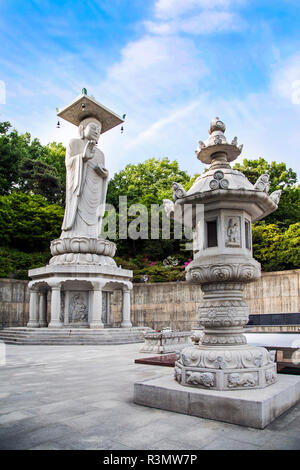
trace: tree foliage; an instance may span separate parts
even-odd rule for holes
[[[297,180],[297,176],[295,171],[290,168],[288,170],[285,163],[280,163],[274,162],[269,163],[261,157],[257,159],[253,160],[244,159],[242,164],[236,163],[233,168],[236,170],[241,171],[249,180],[253,185],[260,175],[267,173],[270,177],[270,193],[278,189],[286,189],[290,188],[295,184]]]
[[[36,251],[49,249],[49,242],[59,236],[64,212],[63,208],[55,204],[49,204],[45,198],[40,195],[31,193],[27,194],[19,192],[13,192],[8,195],[0,196],[0,222],[1,244],[25,251]]]
[[[62,144],[53,143],[43,146],[37,138],[31,139],[30,133],[20,134],[14,129],[12,131],[10,122],[0,122],[0,194],[4,195],[9,193],[13,190],[17,190],[28,193],[33,190],[36,194],[41,194],[51,203],[57,203],[63,205],[64,201],[65,187],[65,149]]]
[[[295,224],[291,224],[287,230],[282,230],[275,224],[267,224],[255,225],[253,228],[253,246],[254,256],[262,265],[264,271],[279,271],[287,269],[300,268],[300,224],[299,222]]]
[[[45,197],[50,203],[57,201],[58,195],[60,191],[60,186],[58,178],[57,179],[55,168],[48,165],[42,161],[30,159],[24,159],[20,166],[19,175],[20,182],[19,186],[21,191],[27,193],[31,191],[36,194],[39,194]]]
[[[32,139],[29,133],[20,134],[7,122],[0,122],[0,263],[1,267],[0,276],[26,277],[26,270],[45,264],[50,257],[49,246],[51,240],[59,236],[64,213],[65,181],[66,176],[65,163],[65,149],[62,144],[53,142],[43,146],[37,138]],[[241,164],[235,164],[234,169],[241,171],[254,184],[260,175],[268,172],[271,184],[270,192],[282,188],[282,193],[278,209],[263,220],[253,224],[253,245],[254,257],[261,262],[264,271],[300,268],[300,185],[297,185],[297,176],[294,170],[287,168],[285,163],[268,162],[262,158],[254,160],[244,159]],[[198,175],[190,176],[184,171],[180,169],[177,161],[171,161],[167,158],[159,159],[151,158],[141,163],[128,165],[113,176],[108,185],[107,203],[111,204],[116,208],[118,221],[120,220],[119,196],[127,196],[127,206],[142,204],[146,207],[149,235],[151,222],[150,213],[152,204],[162,204],[162,199],[172,199],[172,182],[181,183],[186,190],[190,188]],[[159,239],[121,239],[117,231],[117,263],[134,270],[134,278],[137,282],[145,275],[149,276],[149,281],[178,280],[184,279],[184,266],[190,259],[192,252],[185,250],[185,240],[173,239],[174,226],[171,220],[171,239],[163,239],[160,228]],[[166,267],[163,262],[169,255],[177,259],[177,265]],[[139,214],[137,210],[137,215],[129,217],[129,224]]]
[[[290,168],[288,170],[285,163],[268,162],[262,158],[255,160],[250,160],[244,159],[242,164],[235,164],[234,169],[243,172],[252,184],[254,184],[260,175],[267,173],[270,177],[270,193],[281,188],[282,192],[278,209],[274,212],[265,218],[263,222],[258,222],[265,224],[274,224],[274,223],[283,228],[288,228],[290,224],[300,221],[300,185],[296,186],[297,178],[296,172]]]
[[[163,199],[170,198],[172,193],[171,188],[172,182],[175,181],[184,185],[189,183],[191,177],[184,171],[180,170],[177,160],[172,162],[167,158],[159,159],[151,158],[141,163],[127,165],[125,169],[115,174],[109,183],[108,187],[107,202],[117,207],[119,206],[119,196],[127,195],[128,206],[132,204],[142,204],[149,208],[151,204],[161,204]]]
[[[119,216],[119,196],[127,196],[127,206],[129,207],[133,204],[142,204],[148,209],[148,231],[149,239],[144,239],[140,238],[136,240],[129,239],[123,240],[117,239],[118,254],[128,257],[135,257],[140,253],[157,260],[161,260],[174,253],[180,254],[181,245],[181,241],[173,238],[173,223],[171,220],[171,235],[170,239],[164,239],[161,235],[161,228],[159,239],[150,239],[150,232],[151,214],[150,209],[152,204],[162,204],[163,199],[167,199],[172,197],[172,182],[176,181],[180,183],[184,186],[189,184],[190,176],[184,171],[180,170],[177,160],[172,162],[167,158],[159,159],[150,158],[142,163],[128,165],[111,179],[108,186],[107,202],[115,207]],[[128,217],[129,224],[133,218]]]

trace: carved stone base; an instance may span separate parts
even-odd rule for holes
[[[38,302],[38,297],[46,292],[50,301],[50,318],[49,328],[57,328],[77,330],[92,328],[103,329],[105,325],[110,323],[109,312],[110,312],[109,303],[110,296],[113,291],[119,289],[122,293],[122,327],[131,327],[130,316],[130,291],[132,287],[132,271],[126,270],[116,266],[85,265],[64,263],[66,264],[53,264],[38,268],[29,271],[29,275],[32,279],[29,284],[31,303],[31,320],[28,325],[33,328],[41,326],[35,319],[41,317],[42,311],[39,307],[43,306],[42,302]]]
[[[78,265],[89,265],[89,264],[105,266],[116,266],[115,261],[111,258],[107,256],[100,255],[89,253],[67,253],[55,256],[50,259],[49,263],[50,265],[54,264],[61,265],[65,264]]]
[[[145,343],[142,348],[140,352],[159,353],[157,354],[166,353],[173,353],[181,350],[188,347],[191,343],[191,339],[192,331],[175,332],[171,331],[169,332],[160,333],[158,332],[149,332],[145,333]]]
[[[274,363],[275,355],[274,351],[268,352],[265,348],[249,346],[234,346],[226,348],[216,347],[195,346],[181,351],[179,360],[175,364],[175,380],[182,385],[214,390],[224,390],[251,389],[264,388],[276,382],[277,380],[276,364]]]
[[[53,240],[50,245],[52,257],[49,262],[50,265],[57,264],[61,265],[65,264],[88,265],[86,264],[109,266],[116,266],[116,264],[112,257],[115,255],[116,245],[111,241],[103,239],[92,239],[85,237],[76,237],[72,238],[64,238]]]
[[[137,404],[203,418],[222,421],[253,428],[263,429],[272,421],[297,403],[300,398],[300,377],[286,374],[279,374],[278,381],[271,387],[267,387],[264,391],[247,389],[240,390],[232,389],[224,391],[219,391],[208,389],[182,387],[171,378],[166,369],[165,375],[140,382],[134,383],[134,402]]]

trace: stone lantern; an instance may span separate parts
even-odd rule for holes
[[[175,193],[174,214],[178,213],[176,206],[180,205],[183,213],[185,207],[202,208],[202,216],[197,224],[193,222],[194,244],[194,260],[186,267],[186,279],[191,282],[200,284],[204,295],[198,312],[200,324],[204,327],[204,335],[200,345],[183,350],[175,366],[175,379],[183,385],[220,390],[254,388],[263,388],[276,382],[276,366],[273,353],[262,347],[249,346],[243,333],[243,326],[248,323],[248,305],[243,299],[243,290],[246,283],[257,280],[260,276],[260,265],[252,256],[251,223],[261,219],[277,209],[280,196],[279,191],[268,195],[269,183],[269,175],[262,175],[254,186],[249,181],[244,174],[231,168],[230,163],[236,159],[241,152],[242,146],[237,146],[237,137],[229,144],[224,134],[226,125],[216,117],[211,123],[209,131],[210,136],[206,142],[199,142],[199,148],[196,152],[198,160],[210,165],[208,170],[198,177],[188,192]]]
[[[261,175],[254,185],[240,172],[232,169],[229,163],[236,159],[241,152],[243,146],[238,146],[236,137],[229,144],[224,134],[226,125],[216,117],[211,123],[209,137],[205,143],[199,141],[199,148],[196,152],[198,159],[209,165],[209,169],[197,178],[188,192],[178,183],[172,183],[174,201],[164,200],[165,210],[169,216],[193,228],[193,260],[186,268],[186,281],[198,284],[204,294],[198,311],[199,323],[205,328],[200,344],[185,348],[178,352],[174,368],[175,378],[167,374],[140,382],[136,382],[134,388],[134,401],[138,404],[262,429],[273,420],[300,400],[300,378],[292,375],[276,375],[275,351],[269,352],[264,348],[248,345],[242,329],[248,323],[248,305],[243,299],[243,290],[246,283],[257,280],[260,276],[260,265],[252,256],[251,223],[263,218],[277,209],[281,191],[276,191],[269,195],[269,175]]]

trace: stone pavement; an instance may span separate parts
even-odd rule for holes
[[[150,356],[139,352],[141,344],[130,345],[80,346],[28,346],[6,345],[6,365],[0,364],[0,449],[43,449],[52,450],[56,449],[155,450],[179,450],[226,449],[257,450],[261,449],[300,450],[300,402],[263,430],[259,430],[140,406],[133,403],[133,388],[134,382],[155,376],[173,374],[173,369],[166,367],[138,364],[133,363],[135,358]]]

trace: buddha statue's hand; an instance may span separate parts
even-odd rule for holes
[[[99,164],[95,166],[94,169],[98,175],[104,178],[107,178],[109,173],[108,174],[108,170],[101,165]]]
[[[83,159],[84,161],[89,160],[93,158],[95,153],[95,142],[93,141],[88,141],[84,149],[83,155]]]

